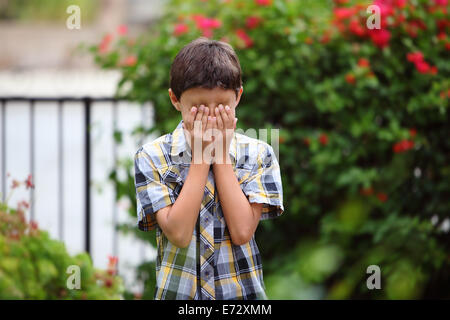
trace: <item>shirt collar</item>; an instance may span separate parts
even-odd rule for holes
[[[184,154],[185,151],[187,151],[189,155],[189,161],[191,158],[191,149],[189,145],[186,140],[182,126],[183,120],[181,120],[175,129],[172,133],[172,137],[171,156],[174,157],[182,157],[182,153]],[[236,133],[234,133],[230,145],[229,155],[230,155],[233,162],[235,163],[236,159],[237,152],[237,148]]]

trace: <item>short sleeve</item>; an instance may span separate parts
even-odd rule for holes
[[[142,147],[135,153],[135,183],[137,206],[137,212],[138,220],[137,224],[139,229],[143,231],[149,231],[155,228],[157,224],[155,213],[159,210],[175,202],[175,198],[172,189],[167,186],[162,180],[160,175],[149,156]]]
[[[279,164],[271,146],[269,145],[261,145],[264,146],[263,151],[258,152],[257,160],[243,188],[243,192],[248,198],[250,203],[264,203],[260,220],[272,219],[279,216],[284,212],[283,201],[283,195],[281,177]]]

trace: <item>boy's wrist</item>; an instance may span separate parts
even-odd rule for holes
[[[211,165],[211,164],[207,162],[196,162],[192,160],[189,167],[201,170],[208,170],[208,172]]]
[[[217,166],[218,165],[224,165],[226,164],[231,165],[232,163],[229,153],[228,149],[225,149],[222,153],[218,154],[217,152],[215,155],[214,162],[212,163],[213,167]]]
[[[233,170],[233,166],[232,165],[231,160],[228,162],[223,161],[221,162],[215,162],[212,164],[212,168],[214,172],[218,170],[230,169],[230,167],[232,171]]]

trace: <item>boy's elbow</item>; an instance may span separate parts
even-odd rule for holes
[[[179,248],[187,248],[189,245],[191,241],[191,237],[188,237],[180,233],[176,235],[171,236],[172,240],[171,239],[172,244]]]
[[[251,232],[245,232],[247,233],[236,234],[232,236],[231,237],[232,243],[237,246],[240,246],[245,244],[249,242],[251,239],[253,235]]]

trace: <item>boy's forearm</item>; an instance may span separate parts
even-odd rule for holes
[[[248,242],[255,231],[257,224],[251,205],[241,189],[238,181],[231,164],[213,164],[213,170],[222,209],[230,234],[234,244],[240,245]]]
[[[191,164],[189,170],[186,180],[177,199],[167,214],[166,227],[171,233],[177,235],[176,238],[183,244],[188,244],[192,236],[198,216],[200,207],[204,194],[204,188],[206,184],[210,164]]]

